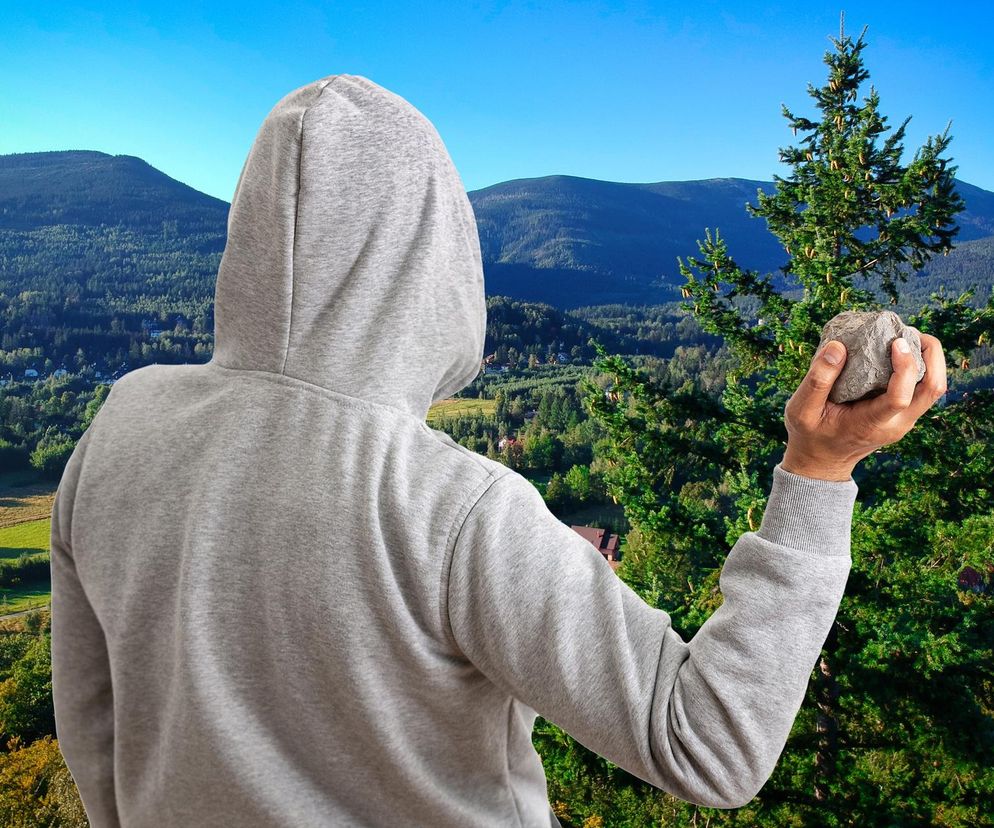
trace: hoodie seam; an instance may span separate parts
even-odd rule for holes
[[[159,365],[158,368],[180,368],[191,367],[234,372],[244,375],[249,379],[257,379],[284,386],[336,402],[367,415],[371,412],[384,415],[399,416],[411,425],[418,428],[436,443],[469,458],[482,468],[486,468],[487,458],[459,444],[451,445],[437,435],[426,422],[406,410],[377,401],[355,396],[290,375],[268,370],[255,368],[234,368],[222,364],[212,359],[204,363],[189,363],[174,365]]]
[[[212,368],[241,373],[251,379],[258,379],[278,384],[282,384],[301,391],[331,400],[337,401],[353,409],[386,413],[393,415],[400,415],[416,426],[424,426],[424,422],[406,410],[373,400],[358,397],[287,374],[256,368],[234,368],[220,363],[212,359],[204,363],[196,364],[186,364]]]
[[[503,470],[491,470],[483,480],[475,487],[461,504],[456,514],[446,540],[441,568],[439,605],[442,630],[450,645],[462,655],[462,650],[454,635],[449,614],[449,598],[450,578],[455,548],[470,515],[494,484],[508,476],[511,471]]]
[[[304,122],[307,114],[318,102],[326,89],[334,83],[340,76],[335,76],[322,85],[314,101],[303,109],[301,113],[298,127],[299,133],[299,148],[296,175],[296,184],[294,218],[290,256],[290,295],[285,352],[280,374],[285,375],[288,360],[292,331],[293,312],[296,294],[296,257],[297,227],[299,219],[300,201],[301,172],[304,149]]]

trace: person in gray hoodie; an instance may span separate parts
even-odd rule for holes
[[[522,474],[463,447],[424,421],[430,405],[466,387],[481,371],[486,321],[482,260],[474,213],[458,174],[434,126],[406,100],[360,75],[338,74],[304,85],[279,101],[261,125],[236,186],[216,288],[214,357],[205,364],[147,365],[119,379],[68,460],[51,512],[52,674],[57,738],[93,828],[197,826],[418,826],[448,828],[558,825],[531,732],[538,714],[626,771],[684,800],[717,808],[738,808],[755,796],[775,768],[843,594],[850,567],[850,527],[857,485],[845,469],[835,480],[802,474],[817,452],[798,453],[791,471],[778,462],[760,527],[737,538],[719,574],[723,603],[689,642],[675,632],[666,611],[651,606],[616,576],[595,547],[551,514],[537,490]],[[797,405],[823,405],[834,369],[815,359],[811,384],[798,389]]]

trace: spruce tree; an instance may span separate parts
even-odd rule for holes
[[[550,795],[565,818],[599,816],[609,825],[675,825],[708,824],[866,826],[920,825],[971,826],[994,825],[994,538],[994,391],[982,390],[956,396],[955,385],[974,347],[994,337],[994,293],[980,309],[968,306],[969,291],[953,300],[933,292],[930,304],[903,321],[939,338],[947,358],[950,393],[901,440],[867,457],[852,474],[859,487],[852,528],[852,570],[838,615],[812,676],[807,696],[774,774],[754,802],[737,810],[702,809],[661,793],[576,745],[544,722],[537,734],[549,768],[560,769],[585,802],[569,804],[566,783],[550,773]],[[782,111],[800,142],[779,152],[793,172],[746,209],[764,220],[789,257],[782,274],[804,286],[802,299],[788,299],[770,276],[739,268],[719,234],[706,228],[698,259],[679,260],[686,309],[705,330],[723,336],[735,363],[719,396],[706,393],[692,380],[678,387],[661,384],[595,342],[603,385],[585,380],[585,407],[608,431],[606,484],[633,527],[618,574],[644,598],[670,614],[676,630],[689,640],[722,601],[717,580],[726,554],[742,532],[758,529],[776,464],[786,448],[783,408],[810,365],[824,323],[842,310],[883,310],[870,285],[897,304],[899,286],[934,255],[949,253],[963,201],[955,191],[948,126],[901,166],[905,121],[890,137],[875,88],[857,105],[858,90],[869,75],[862,62],[866,27],[854,42],[841,28],[824,60],[830,70],[824,87],[807,87],[819,113],[813,120]],[[989,574],[980,590],[964,587],[966,570]],[[756,321],[744,314],[743,301],[758,308]]]

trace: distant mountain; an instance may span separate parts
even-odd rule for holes
[[[987,191],[955,178],[957,192],[961,195],[966,205],[965,209],[957,215],[956,221],[960,228],[955,240],[956,244],[994,235],[994,192]]]
[[[679,286],[685,282],[676,260],[700,257],[697,241],[705,239],[705,228],[719,231],[732,257],[742,267],[776,274],[775,283],[782,289],[795,288],[780,278],[779,269],[789,258],[764,221],[748,215],[746,202],[758,207],[758,191],[773,193],[774,183],[733,177],[683,182],[619,183],[562,175],[508,181],[468,193],[477,219],[489,290],[569,308],[604,302],[663,302],[679,298]],[[994,235],[994,193],[956,181],[968,209],[959,214],[957,244]],[[980,279],[990,285],[992,264],[988,263]],[[910,279],[905,288],[909,294],[915,291]],[[955,252],[944,261],[954,261]]]
[[[758,205],[758,192],[774,192],[774,183],[740,178],[722,178],[682,182],[620,183],[563,175],[508,181],[468,193],[479,227],[488,294],[549,303],[563,310],[610,303],[655,304],[678,301],[683,282],[676,261],[700,256],[697,244],[708,228],[719,231],[733,257],[742,267],[778,274],[776,282],[783,291],[798,287],[778,278],[787,255],[763,221],[747,214],[745,204]],[[208,325],[218,262],[224,245],[229,205],[170,177],[136,157],[81,150],[0,155],[0,256],[5,262],[2,290],[51,289],[53,296],[100,291],[90,298],[94,314],[107,295],[147,296],[148,309],[163,317],[177,301]],[[994,193],[956,181],[968,208],[958,216],[957,248],[947,257],[939,256],[900,288],[909,301],[923,302],[941,284],[949,294],[977,284],[985,296],[994,280]]]
[[[77,150],[0,155],[0,228],[25,230],[54,225],[122,225],[133,230],[162,232],[164,222],[173,233],[225,232],[229,203],[200,192],[172,178],[135,156],[108,154],[96,151]]]
[[[757,202],[756,190],[773,191],[772,183],[736,179],[628,184],[561,175],[508,181],[468,193],[477,219],[484,260],[490,267],[487,274],[490,290],[568,307],[619,301],[669,301],[680,297],[674,286],[682,281],[675,258],[699,255],[695,239],[704,237],[704,227],[718,228],[747,266],[773,269],[787,260],[775,237],[761,232],[763,224],[749,217],[744,207],[747,201]]]
[[[6,353],[33,348],[38,356],[29,367],[43,369],[47,361],[69,368],[98,362],[104,368],[149,357],[155,348],[154,331],[177,329],[168,357],[176,361],[200,361],[210,352],[214,284],[225,242],[228,204],[174,180],[137,157],[86,151],[28,153],[0,156],[0,331]],[[24,356],[6,361],[18,366]]]

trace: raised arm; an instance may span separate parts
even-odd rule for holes
[[[850,568],[850,529],[856,482],[815,480],[782,470],[778,463],[761,527],[741,535],[728,555],[718,581],[724,601],[688,643],[673,630],[668,613],[648,605],[616,575],[594,547],[550,513],[536,488],[515,471],[499,476],[471,509],[453,547],[448,586],[448,609],[453,637],[465,655],[493,682],[595,752],[642,779],[685,800],[709,807],[738,808],[753,798],[771,775],[801,704],[807,684],[841,600]]]

